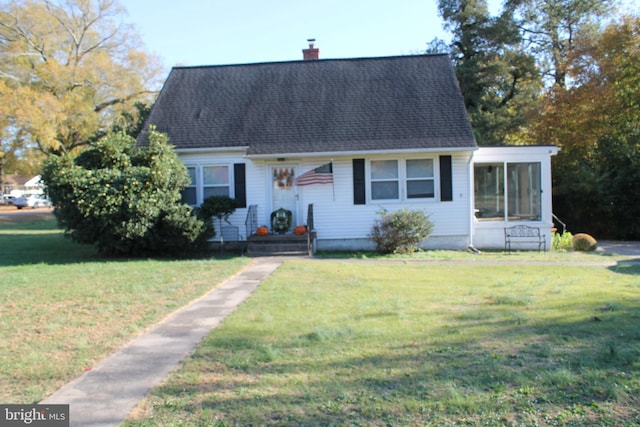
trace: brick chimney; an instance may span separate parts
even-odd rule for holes
[[[306,39],[309,43],[309,47],[308,49],[304,49],[302,50],[303,54],[303,58],[305,61],[310,60],[318,60],[319,58],[319,49],[318,49],[314,47],[315,41],[315,39]]]

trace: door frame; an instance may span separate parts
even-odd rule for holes
[[[299,223],[301,218],[300,201],[298,187],[292,182],[298,175],[300,167],[299,168],[299,163],[291,162],[279,162],[277,163],[268,163],[267,166],[266,191],[268,195],[267,203],[268,207],[266,214],[267,223],[270,229],[270,216],[273,211],[281,207],[282,206],[274,206],[274,200],[275,188],[273,175],[273,171],[275,168],[286,169],[293,169],[293,174],[290,186],[292,192],[293,202],[296,206],[292,209],[292,218],[291,231]]]

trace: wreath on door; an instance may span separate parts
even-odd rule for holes
[[[283,189],[286,189],[291,187],[293,183],[295,173],[293,168],[273,168],[273,180],[276,186]]]
[[[283,234],[290,230],[292,223],[292,211],[288,210],[281,207],[281,208],[271,213],[271,227],[272,231]]]

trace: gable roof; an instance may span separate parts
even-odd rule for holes
[[[445,54],[392,57],[326,60],[173,68],[138,139],[139,144],[146,144],[149,124],[155,125],[158,131],[167,133],[172,144],[178,149],[247,147],[247,155],[268,155],[430,149],[477,149],[457,81],[449,59]]]
[[[40,175],[33,176],[31,177],[23,176],[16,174],[8,174],[4,176],[4,184],[8,185],[21,186],[31,187],[40,185],[41,177]]]

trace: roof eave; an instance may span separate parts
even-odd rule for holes
[[[179,154],[193,154],[210,153],[217,152],[215,153],[224,152],[245,152],[251,147],[247,146],[232,146],[228,147],[209,147],[187,148],[175,148],[175,152]]]
[[[372,150],[349,151],[315,152],[299,152],[279,153],[257,154],[248,154],[244,157],[251,159],[295,158],[305,158],[351,156],[377,155],[394,154],[405,154],[447,152],[472,152],[478,150],[477,146],[469,147],[446,147],[424,148],[400,149]]]

